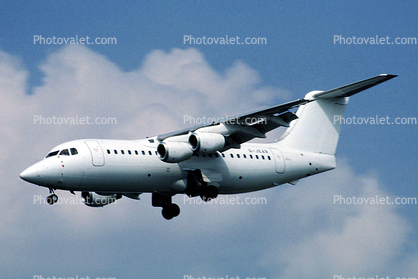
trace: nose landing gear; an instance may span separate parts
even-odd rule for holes
[[[50,189],[50,193],[52,193],[51,195],[46,198],[47,203],[50,205],[52,205],[58,201],[58,196],[55,194],[53,189],[51,187]]]

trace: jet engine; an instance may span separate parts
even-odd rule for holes
[[[192,133],[189,137],[189,143],[193,152],[206,153],[223,150],[221,149],[224,148],[225,144],[225,138],[222,134],[214,133]]]
[[[121,194],[101,195],[94,192],[82,192],[81,196],[85,200],[83,201],[87,206],[94,207],[102,207],[111,203],[115,202],[116,200],[121,198],[122,196]]]
[[[193,153],[193,152],[190,148],[189,144],[186,142],[182,142],[171,141],[167,142],[163,142],[158,145],[157,150],[160,160],[161,160],[168,163],[177,163],[188,159],[192,157]]]

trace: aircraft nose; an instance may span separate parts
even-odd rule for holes
[[[38,170],[37,172],[37,167],[34,165],[29,167],[20,173],[20,178],[28,182],[32,183],[36,183],[37,179],[39,179]]]

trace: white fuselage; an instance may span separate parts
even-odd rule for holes
[[[371,78],[326,91],[311,91],[304,98],[239,116],[220,122],[182,130],[140,140],[113,140],[91,139],[66,142],[54,148],[44,159],[24,170],[19,176],[26,181],[49,188],[51,194],[46,200],[51,205],[57,202],[58,197],[53,190],[80,191],[86,205],[94,207],[101,207],[125,196],[137,200],[141,193],[152,193],[152,207],[162,207],[162,216],[168,220],[179,215],[180,207],[172,202],[172,196],[179,194],[201,197],[204,202],[214,199],[220,194],[235,194],[256,191],[288,183],[295,184],[299,179],[335,168],[335,155],[342,123],[338,121],[343,115],[350,96],[393,78],[395,75],[382,74]],[[266,138],[266,133],[281,126],[288,127],[277,142],[264,144],[247,143],[253,138]],[[298,107],[296,114],[289,110]]]
[[[92,191],[106,193],[116,193],[169,192],[173,194],[184,192],[187,186],[187,179],[188,171],[197,169],[201,170],[208,184],[214,184],[219,190],[219,194],[232,194],[249,192],[272,187],[285,183],[292,182],[304,177],[335,168],[335,156],[287,150],[278,143],[262,144],[242,144],[240,149],[230,149],[224,152],[217,152],[194,155],[191,159],[178,163],[167,163],[160,160],[156,152],[158,141],[153,139],[133,140],[97,140],[79,140],[67,142],[56,147],[51,151],[58,151],[74,148],[78,151],[76,155],[57,155],[46,158],[28,168],[22,176],[31,175],[33,183],[53,189],[76,191]]]

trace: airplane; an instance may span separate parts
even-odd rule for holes
[[[123,197],[139,200],[142,193],[152,193],[152,206],[161,207],[163,217],[168,220],[178,216],[180,212],[179,206],[171,201],[175,194],[183,194],[193,197],[199,196],[203,201],[207,202],[221,195],[246,193],[265,189],[288,183],[295,185],[300,179],[336,168],[336,159],[335,155],[341,127],[341,121],[335,121],[343,116],[349,97],[364,90],[396,77],[396,75],[381,74],[374,77],[326,91],[310,91],[304,98],[212,123],[148,138],[135,140],[82,139],[63,143],[53,148],[43,159],[24,170],[20,175],[23,180],[41,186],[49,188],[51,194],[46,200],[50,206],[59,200],[54,190],[80,191],[85,205],[93,207],[103,207]],[[253,139],[266,137],[266,133],[279,127],[287,128],[279,139],[270,143],[247,143]],[[296,113],[291,111],[297,107]]]

